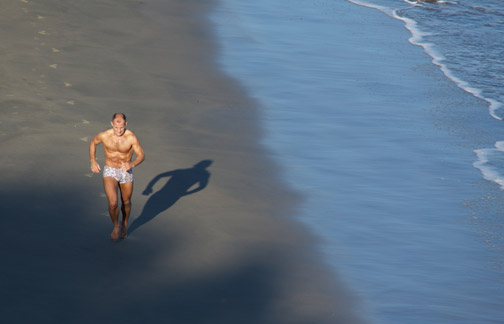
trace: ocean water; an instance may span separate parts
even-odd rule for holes
[[[504,134],[502,130],[504,91],[501,87],[504,69],[498,35],[504,30],[504,3],[492,0],[427,3],[395,0],[348,1],[338,0],[296,0],[258,1],[222,0],[212,16],[221,45],[220,63],[224,71],[240,81],[259,104],[265,135],[262,141],[284,172],[278,176],[304,196],[295,216],[320,238],[319,249],[325,261],[361,301],[361,315],[371,323],[504,323],[504,219],[501,215],[504,180]]]
[[[504,53],[504,49],[500,39],[504,32],[504,2],[497,0],[462,1],[439,1],[434,3],[417,1],[374,0],[372,1],[349,0],[356,4],[380,10],[390,16],[403,21],[412,34],[409,42],[423,47],[432,58],[432,62],[440,67],[445,76],[467,92],[484,101],[488,104],[489,114],[497,120],[503,120],[504,114],[503,106],[504,98],[504,63],[501,58]],[[480,169],[485,179],[496,182],[499,186],[504,186],[504,169],[501,164],[504,143],[497,141],[494,147],[476,149],[477,161],[473,164],[476,168]]]

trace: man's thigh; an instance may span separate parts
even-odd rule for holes
[[[128,182],[126,183],[121,183],[120,185],[121,197],[123,201],[127,201],[131,198],[133,190],[133,182]]]
[[[103,179],[104,183],[105,193],[110,204],[111,203],[117,203],[118,185],[119,187],[118,181],[111,177],[104,177]]]

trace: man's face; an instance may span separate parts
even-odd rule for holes
[[[120,136],[124,135],[125,131],[125,128],[127,124],[127,122],[125,122],[123,118],[119,117],[116,117],[111,123],[114,133],[114,135],[119,136]]]

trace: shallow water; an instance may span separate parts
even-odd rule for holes
[[[370,0],[351,0],[351,2],[364,6],[378,9],[392,17],[403,21],[412,34],[410,42],[423,47],[432,58],[432,62],[440,67],[445,76],[465,91],[486,103],[490,116],[502,122],[504,115],[503,107],[504,97],[504,91],[502,87],[504,80],[504,64],[501,58],[504,53],[500,38],[504,31],[504,4],[499,0],[460,1],[439,1],[435,3],[428,3],[417,1]],[[476,152],[477,160],[473,165],[481,171],[484,178],[500,185],[504,182],[504,169],[499,162],[499,142],[495,142],[495,147],[479,148]],[[496,132],[502,125],[494,124]]]
[[[483,197],[498,197],[500,192],[486,182],[473,164],[477,158],[472,149],[494,142],[492,129],[497,121],[488,115],[490,102],[481,97],[489,91],[481,91],[479,97],[460,86],[463,75],[450,78],[440,64],[432,64],[434,46],[415,46],[407,41],[415,30],[419,45],[419,29],[412,29],[412,17],[398,20],[393,8],[381,8],[387,14],[341,1],[277,1],[273,4],[264,0],[248,3],[232,0],[223,0],[213,17],[222,46],[221,67],[244,84],[262,108],[262,117],[266,135],[263,142],[285,172],[280,177],[306,197],[299,207],[297,216],[321,239],[320,248],[326,260],[362,301],[364,316],[372,323],[502,323],[504,295],[503,274],[495,265],[502,257],[499,226],[492,226],[492,239],[480,233],[489,229],[474,225],[501,206],[489,204],[483,209],[479,202]],[[413,7],[401,1],[401,9]],[[491,160],[486,152],[476,151]]]

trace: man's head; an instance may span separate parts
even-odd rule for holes
[[[127,123],[125,114],[121,113],[115,113],[112,118],[111,125],[113,129],[116,136],[120,136],[124,135],[126,128]]]

